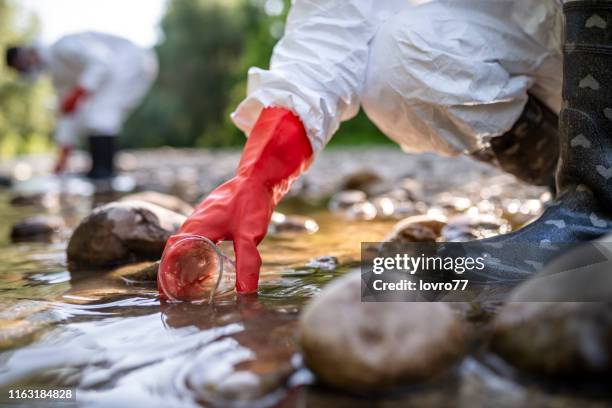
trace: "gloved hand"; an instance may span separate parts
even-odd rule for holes
[[[251,293],[257,291],[261,259],[256,247],[265,236],[272,213],[276,205],[286,193],[292,183],[310,164],[313,152],[304,128],[299,118],[290,111],[282,108],[266,108],[262,112],[246,143],[236,176],[213,191],[196,209],[183,225],[177,234],[168,240],[164,254],[164,261],[176,258],[171,254],[167,254],[168,248],[181,237],[195,234],[206,237],[215,243],[224,240],[233,240],[236,259],[236,289],[238,293]],[[190,284],[186,283],[181,287],[167,288],[175,299],[190,293]],[[168,265],[161,265],[159,269],[160,273],[176,274],[180,272],[174,269],[177,262],[168,262]],[[158,286],[162,298],[167,298],[161,287],[158,277]],[[179,278],[172,282],[180,282]]]
[[[88,95],[88,91],[80,86],[77,86],[65,97],[61,104],[61,112],[64,114],[69,114],[74,112],[82,101]]]
[[[66,168],[68,159],[74,147],[70,146],[63,146],[61,148],[57,158],[56,163],[54,167],[54,172],[55,174],[59,174],[64,172]]]

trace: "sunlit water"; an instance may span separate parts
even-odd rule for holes
[[[0,356],[0,382],[3,386],[54,385],[78,387],[78,401],[88,405],[125,406],[131,401],[154,406],[189,406],[201,404],[224,405],[243,400],[245,406],[278,404],[286,398],[289,385],[312,381],[307,373],[294,373],[302,366],[294,342],[296,322],[300,306],[319,291],[326,282],[347,270],[345,266],[329,272],[305,267],[311,258],[323,255],[335,255],[347,266],[358,259],[361,241],[379,240],[388,230],[393,222],[350,222],[326,212],[310,214],[321,224],[317,234],[292,234],[267,238],[260,247],[264,261],[259,297],[239,298],[232,294],[216,300],[213,305],[160,304],[154,283],[129,283],[120,277],[131,267],[113,271],[67,271],[65,255],[65,243],[12,245],[4,241],[0,250],[0,325],[18,334],[10,340],[0,338],[0,344],[5,350]],[[0,210],[0,219],[5,220],[0,234],[6,238],[13,220],[26,216],[27,212],[6,205],[7,197],[3,195]]]

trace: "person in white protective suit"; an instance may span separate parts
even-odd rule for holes
[[[177,235],[170,239],[166,252],[173,252],[172,242],[189,235],[205,236],[213,241],[233,240],[237,265],[237,292],[247,293],[256,291],[261,260],[256,248],[265,235],[273,209],[292,183],[336,132],[341,121],[352,118],[361,106],[368,116],[382,131],[409,152],[434,152],[444,155],[466,154],[496,165],[526,181],[543,185],[556,184],[558,198],[539,220],[514,233],[482,241],[495,263],[474,279],[522,280],[555,255],[555,243],[575,244],[599,237],[610,231],[612,216],[612,141],[600,136],[612,133],[612,90],[611,51],[612,1],[574,1],[563,5],[560,0],[295,0],[289,14],[285,32],[275,48],[269,69],[249,69],[248,95],[232,115],[233,122],[249,136],[235,177],[212,192],[186,221]],[[183,279],[176,258],[198,255],[181,247],[182,254],[166,254],[160,268],[161,295],[174,299],[187,298],[194,293],[193,282]],[[506,243],[528,244],[530,248],[552,250],[524,254]],[[575,119],[580,112],[593,121]],[[561,111],[560,128],[556,119]],[[564,23],[567,39],[563,39]]]
[[[7,53],[7,64],[27,76],[35,76],[46,71],[50,74],[60,102],[55,138],[61,150],[55,169],[59,173],[65,169],[67,158],[81,135],[87,135],[93,165],[87,176],[94,178],[108,178],[113,176],[116,147],[116,138],[121,131],[123,123],[134,108],[138,106],[148,91],[157,75],[157,60],[153,51],[138,46],[126,39],[113,35],[96,32],[82,32],[65,36],[49,47],[28,46],[8,48]]]

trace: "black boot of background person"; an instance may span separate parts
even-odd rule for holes
[[[86,176],[91,179],[99,180],[104,179],[109,179],[115,176],[114,160],[117,149],[116,144],[117,136],[101,135],[93,135],[88,138],[89,142],[89,150],[92,164],[90,169]]]
[[[529,95],[528,100],[520,117],[510,131],[491,140],[488,147],[472,154],[472,157],[497,167],[513,175],[523,181],[533,185],[550,186],[554,191],[555,179],[555,172],[559,156],[559,141],[558,116],[533,96]]]
[[[612,1],[577,1],[564,4],[566,20],[566,38],[564,50],[563,108],[560,117],[560,156],[556,179],[558,194],[553,204],[536,221],[513,233],[489,239],[474,241],[463,252],[463,256],[480,256],[486,252],[486,268],[481,271],[472,271],[464,276],[473,281],[498,282],[520,281],[527,278],[565,250],[583,242],[590,241],[609,233],[612,228]],[[444,256],[453,256],[453,244],[448,244],[438,252]]]

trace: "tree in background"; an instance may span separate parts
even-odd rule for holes
[[[229,115],[245,95],[248,68],[252,66],[267,68],[273,48],[283,32],[284,24],[290,5],[290,0],[237,0],[232,2],[207,0],[171,0],[161,26],[164,38],[156,48],[160,61],[160,77],[142,106],[127,123],[124,142],[129,147],[153,147],[163,145],[216,147],[240,145],[244,142],[244,135],[230,123]],[[331,144],[379,143],[386,140],[362,112],[358,117],[343,125]]]
[[[22,153],[44,150],[50,146],[48,135],[52,125],[52,116],[50,111],[47,107],[51,100],[51,90],[48,82],[32,84],[19,80],[15,74],[5,66],[4,61],[0,64],[0,156],[4,157]],[[13,44],[25,42],[32,38],[36,24],[32,17],[21,14],[14,2],[7,0],[0,0],[0,47],[3,55],[6,47]]]
[[[233,74],[236,65],[239,61],[245,38],[244,17],[237,5],[207,0],[171,0],[161,23],[163,40],[156,48],[160,64],[160,73],[155,85],[141,107],[135,113],[126,125],[124,143],[130,147],[151,147],[165,145],[184,147],[198,144],[215,147],[235,144],[236,140],[230,140],[221,132],[212,132],[224,122],[224,113],[229,101],[229,92],[235,82]]]

